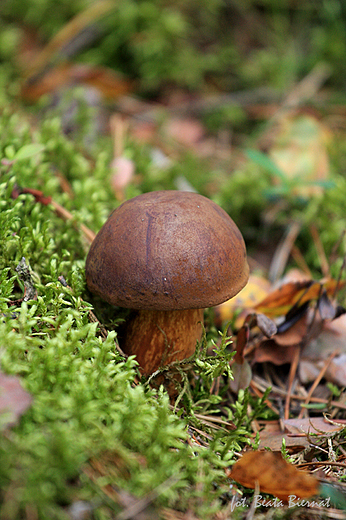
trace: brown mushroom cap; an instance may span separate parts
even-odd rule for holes
[[[92,244],[86,260],[86,278],[89,289],[113,305],[134,309],[163,310],[175,310],[205,308],[221,303],[237,294],[247,283],[249,270],[246,258],[246,251],[243,238],[238,228],[226,212],[215,203],[205,197],[195,193],[176,191],[159,191],[142,194],[125,202],[114,211],[99,232]]]

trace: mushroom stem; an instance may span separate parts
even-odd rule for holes
[[[139,310],[127,325],[124,337],[121,346],[125,353],[129,355],[135,355],[143,375],[150,375],[162,366],[185,359],[194,354],[196,347],[197,340],[201,340],[203,328],[203,309],[190,309],[186,310],[158,311],[160,310]]]

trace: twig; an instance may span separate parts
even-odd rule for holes
[[[308,266],[303,255],[300,250],[295,243],[292,246],[291,253],[292,257],[295,261],[300,269],[306,274],[308,278],[312,279],[313,278],[311,272],[311,271]]]
[[[293,385],[296,374],[300,356],[301,347],[298,344],[295,349],[295,351],[293,359],[290,367],[289,378],[288,388],[286,397],[284,415],[285,420],[289,419],[289,414],[291,395]]]
[[[287,264],[288,259],[295,241],[301,229],[301,224],[298,222],[294,222],[289,225],[284,237],[276,249],[270,266],[269,273],[268,277],[271,282],[276,282],[282,275]]]
[[[212,416],[208,416],[196,413],[195,416],[197,418],[203,421],[207,421],[213,423],[218,423],[226,427],[226,428],[234,430],[237,427],[230,421],[226,421],[217,417]]]
[[[332,298],[334,299],[336,296],[341,284],[341,278],[346,265],[346,256],[344,256],[343,260],[338,276],[336,285],[333,294]]]
[[[293,88],[284,101],[279,109],[274,116],[272,120],[276,120],[283,116],[286,111],[297,107],[304,101],[313,98],[326,80],[327,80],[331,73],[331,67],[324,63],[318,63],[311,71],[308,75]]]
[[[53,200],[51,200],[50,204],[52,205],[56,212],[58,216],[59,216],[65,220],[70,220],[77,229],[78,229],[79,227],[83,234],[90,244],[92,243],[96,235],[93,231],[83,224],[79,224],[79,226],[74,220],[74,218],[72,214],[65,208],[58,203]]]
[[[114,158],[122,156],[124,149],[124,140],[128,127],[128,121],[123,119],[119,114],[116,113],[111,116],[110,121],[110,126],[113,143],[113,154]]]
[[[304,402],[304,404],[308,404],[314,391],[324,376],[326,371],[331,363],[333,359],[338,353],[337,351],[331,353],[325,362],[316,379],[309,390],[308,394]],[[298,416],[298,419],[301,419],[303,417],[305,410],[302,408]]]
[[[341,234],[339,238],[333,246],[332,250],[329,256],[329,264],[332,265],[335,263],[338,258],[339,258],[340,254],[338,251],[341,244],[344,241],[346,233],[346,229],[344,229]]]
[[[340,462],[336,462],[330,461],[332,462],[326,461],[314,461],[310,462],[306,462],[295,465],[298,467],[315,466],[321,466],[326,465],[340,467],[346,469],[346,464]]]
[[[317,229],[315,225],[311,224],[309,228],[316,248],[320,263],[322,272],[324,277],[328,277],[330,273],[330,269],[328,261],[325,253],[324,248],[322,243]]]
[[[40,203],[46,206],[51,205],[55,210],[58,216],[66,220],[70,220],[73,224],[78,230],[80,229],[89,243],[92,243],[96,235],[96,234],[83,224],[78,225],[75,221],[74,216],[65,208],[53,200],[50,196],[48,197],[44,196],[43,192],[35,189],[28,188],[22,187],[15,185],[12,191],[11,195],[13,199],[17,199],[19,195],[24,194],[29,194],[34,197],[36,202]]]
[[[343,404],[336,401],[331,401],[323,398],[311,397],[310,400],[311,403],[319,403],[332,406],[341,409],[346,410],[346,404]],[[259,389],[263,391],[271,386],[266,382],[262,380],[261,383],[257,381],[256,375],[251,382],[256,385]],[[275,394],[283,397],[287,396],[287,391],[275,386],[271,388],[271,394]],[[307,397],[294,394],[290,395],[291,400],[295,400],[304,401]]]

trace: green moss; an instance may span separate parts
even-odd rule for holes
[[[85,287],[84,266],[89,243],[79,228],[82,223],[97,232],[118,203],[110,187],[113,146],[110,137],[101,135],[97,127],[100,107],[90,107],[85,101],[85,91],[81,86],[59,94],[57,107],[45,95],[35,107],[3,108],[0,117],[0,359],[2,372],[19,376],[25,389],[33,395],[33,404],[12,429],[0,433],[0,518],[69,519],[68,506],[82,500],[89,504],[96,519],[113,518],[122,508],[115,493],[124,491],[140,499],[153,491],[155,508],[172,507],[209,520],[222,506],[222,495],[229,490],[224,468],[233,462],[233,454],[249,442],[250,421],[259,416],[269,418],[263,399],[255,402],[247,392],[240,392],[236,402],[231,403],[227,394],[230,355],[225,334],[220,347],[210,356],[207,351],[221,338],[210,323],[198,357],[190,362],[194,378],[186,376],[186,366],[181,366],[183,386],[174,414],[164,390],[154,391],[140,383],[134,359],[123,360],[116,347],[116,329],[124,314],[90,295]],[[326,58],[332,66],[331,86],[343,80],[339,61],[345,53],[343,10],[338,2],[325,2],[322,8],[292,9],[286,2],[278,7],[278,1],[235,3],[228,6],[219,0],[179,2],[133,0],[115,4],[114,12],[104,20],[98,40],[79,54],[78,61],[112,67],[136,79],[136,93],[152,96],[167,85],[177,85],[185,90],[228,91],[266,85],[283,90],[308,73],[315,64]],[[155,165],[150,148],[128,141],[124,153],[134,161],[139,182],[127,188],[127,198],[151,190],[176,188],[176,179],[183,176],[194,188],[218,202],[236,221],[250,246],[259,243],[264,214],[281,199],[283,209],[276,213],[275,226],[283,231],[292,218],[303,223],[298,242],[310,267],[317,273],[319,265],[307,226],[316,224],[328,254],[345,229],[346,172],[344,135],[331,150],[334,188],[326,190],[323,196],[310,202],[297,200],[285,191],[274,198],[270,172],[254,161],[239,163],[235,172],[228,164],[209,164],[188,153],[165,171]],[[26,25],[38,28],[38,37],[48,42],[70,18],[87,7],[87,1],[11,0],[0,3],[0,107],[10,107],[19,91],[16,56],[17,46]],[[220,128],[253,132],[253,125],[238,106],[209,111],[204,119],[209,131],[217,134]],[[73,220],[64,221],[50,204],[42,204],[31,193],[20,193],[17,187],[39,190],[72,213]],[[25,287],[16,268],[24,256],[37,294],[36,299],[22,302]],[[212,428],[201,420],[200,414],[219,415],[237,425],[235,430]],[[89,315],[92,308],[110,331],[106,340]],[[204,431],[209,442],[193,443],[188,427]],[[250,20],[252,39],[243,45],[236,44]],[[336,277],[345,252],[341,243],[339,258],[331,270]],[[62,189],[60,174],[70,183],[72,195]],[[211,393],[214,379],[221,376],[218,396]],[[62,275],[69,286],[60,282]],[[249,403],[254,411],[248,415]]]
[[[248,441],[245,423],[246,409],[239,420],[239,432],[229,435],[226,429],[217,435],[209,448],[187,443],[187,424],[196,424],[196,413],[204,409],[216,414],[222,398],[209,398],[212,379],[229,370],[223,347],[216,358],[202,356],[196,365],[196,373],[200,379],[199,386],[190,391],[190,399],[177,415],[172,413],[167,395],[161,390],[155,392],[135,382],[136,362],[130,357],[126,362],[117,351],[114,330],[102,339],[97,323],[91,322],[89,296],[85,288],[84,261],[89,246],[77,223],[88,223],[96,232],[116,204],[108,185],[110,157],[106,150],[96,158],[84,156],[79,146],[63,136],[58,118],[47,119],[33,134],[24,116],[5,111],[0,121],[1,180],[0,185],[0,255],[1,271],[0,302],[2,317],[0,324],[1,371],[21,377],[24,388],[33,395],[33,404],[16,426],[0,438],[0,502],[5,518],[16,519],[33,507],[39,518],[64,518],[68,506],[76,500],[88,500],[95,508],[96,519],[122,508],[105,494],[104,486],[110,484],[141,498],[167,481],[155,504],[187,509],[192,504],[200,518],[208,517],[222,506],[218,498],[228,489],[224,469],[232,457],[232,452]],[[18,194],[18,187],[39,189],[72,212],[75,220],[64,221],[56,213],[52,205],[45,205],[29,193]],[[24,286],[16,268],[24,256],[37,294],[36,299],[22,302]],[[55,174],[57,168],[69,179],[74,195],[73,200],[64,193]],[[103,475],[91,476],[92,459],[103,466]],[[69,286],[58,281],[62,275]],[[117,321],[117,311],[113,310],[113,321]]]

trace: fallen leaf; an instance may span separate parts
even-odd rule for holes
[[[300,114],[281,118],[277,126],[275,133],[275,140],[269,152],[269,156],[275,164],[288,180],[295,182],[292,185],[291,194],[307,197],[322,194],[324,190],[324,184],[328,180],[330,172],[329,159],[327,145],[330,140],[330,133],[327,128],[319,121],[310,115]]]
[[[249,386],[252,378],[252,371],[249,362],[245,359],[243,363],[239,363],[235,362],[232,365],[232,369],[233,379],[230,379],[229,384],[230,389],[234,392],[238,393],[240,389],[244,389]]]
[[[269,317],[276,317],[285,315],[291,310],[294,305],[299,303],[300,306],[309,301],[318,300],[321,294],[321,291],[325,290],[328,296],[333,296],[337,288],[339,289],[345,286],[345,282],[341,283],[333,279],[329,279],[321,282],[310,280],[305,281],[289,282],[282,285],[282,286],[268,294],[266,298],[261,301],[255,306],[255,310],[264,314]]]
[[[346,352],[346,314],[344,314],[334,320],[325,322],[321,334],[308,345],[305,348],[303,357],[315,360],[326,359],[330,354],[336,350],[341,354]]]
[[[333,320],[335,317],[336,313],[336,309],[335,307],[329,299],[328,296],[324,290],[318,300],[318,308],[320,315],[323,320]]]
[[[234,357],[234,361],[239,364],[242,364],[244,361],[244,350],[248,342],[249,338],[250,331],[249,326],[246,322],[239,330],[237,334],[236,345],[236,353]]]
[[[129,92],[132,88],[132,82],[126,80],[111,69],[106,67],[71,63],[71,58],[98,37],[100,22],[110,11],[114,10],[114,3],[110,0],[101,0],[93,3],[67,23],[43,48],[39,48],[36,35],[31,32],[27,34],[29,41],[29,49],[25,46],[18,50],[23,52],[24,57],[19,57],[19,62],[23,68],[24,78],[21,90],[22,97],[33,102],[45,94],[55,91],[65,85],[78,84],[84,84],[96,88],[108,99],[114,99]]]
[[[259,449],[263,450],[267,448],[274,452],[281,452],[283,444],[283,440],[285,443],[285,447],[290,454],[296,453],[301,451],[309,446],[309,442],[307,436],[290,436],[287,432],[283,432],[280,428],[279,420],[272,423],[267,423],[263,429],[259,433]]]
[[[284,348],[279,348],[277,343],[273,340],[266,340],[261,342],[258,346],[254,351],[253,357],[253,361],[257,363],[271,362],[272,363],[279,366],[287,363],[291,363],[294,357],[296,351],[297,345],[293,344],[288,346]]]
[[[0,373],[0,429],[2,430],[13,427],[18,423],[20,418],[30,406],[33,398],[28,392],[24,390],[20,382],[19,378],[15,376],[11,376]]]
[[[346,421],[343,425],[339,420],[329,422],[323,417],[311,417],[313,418],[292,419],[288,419],[283,421],[286,428],[292,434],[298,434],[302,433],[320,435],[324,435],[328,433],[336,432],[340,431],[346,427]]]
[[[306,334],[309,326],[309,322],[306,309],[302,317],[297,321],[291,325],[288,329],[283,332],[279,332],[281,327],[278,328],[278,333],[274,336],[274,340],[278,345],[286,347],[287,346],[298,344],[300,343]]]
[[[235,313],[239,310],[244,311],[237,317],[235,327],[238,330],[242,324],[244,319],[244,315],[254,309],[257,304],[265,299],[269,292],[270,292],[271,286],[270,282],[264,278],[256,275],[250,275],[247,285],[233,298],[219,305],[214,308],[216,322],[219,326],[223,323],[228,322],[233,318]]]
[[[247,344],[249,337],[249,327],[247,323],[245,323],[240,329],[237,334],[236,347],[236,353],[231,363],[232,368],[233,378],[229,382],[229,387],[233,392],[238,393],[240,389],[244,389],[248,387],[251,381],[252,377],[252,371],[250,366],[248,362],[244,356],[244,350]]]
[[[75,64],[67,62],[53,68],[40,77],[35,81],[28,82],[23,85],[21,93],[22,97],[32,102],[37,101],[42,95],[53,92],[64,86],[83,84],[98,89],[106,99],[115,99],[122,95],[127,94],[132,88],[132,84],[110,69],[105,67],[82,64]]]
[[[298,498],[307,498],[317,494],[319,487],[319,481],[308,473],[299,470],[294,466],[285,461],[280,454],[266,451],[250,451],[244,453],[240,460],[235,463],[230,471],[226,472],[227,476],[244,486],[253,489],[258,485],[261,492],[272,494],[287,503],[290,496],[294,495]]]
[[[277,327],[275,323],[269,318],[263,314],[259,313],[255,313],[256,319],[256,323],[261,332],[268,338],[270,338],[277,334]]]
[[[330,363],[324,374],[324,378],[325,380],[341,387],[345,387],[346,377],[346,353],[334,357]],[[304,384],[314,381],[325,365],[325,358],[321,359],[313,359],[302,358],[298,366],[300,381]]]
[[[339,352],[331,361],[324,375],[324,379],[328,381],[341,386],[345,386],[346,376],[346,314],[343,314],[332,321],[327,321],[323,323],[323,329],[319,335],[315,338],[304,348],[298,369],[301,381],[305,384],[315,380],[323,367],[328,356],[333,353]]]

